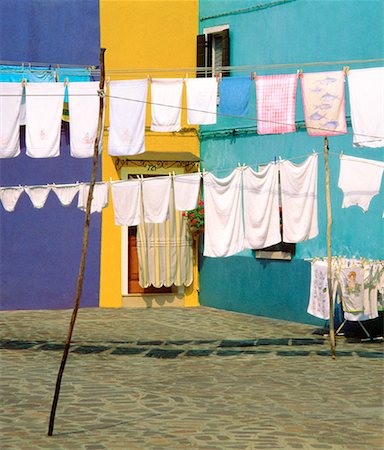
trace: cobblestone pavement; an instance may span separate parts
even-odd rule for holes
[[[25,311],[3,312],[0,336],[2,427],[0,449],[86,449],[90,450],[109,449],[145,450],[156,449],[340,449],[384,449],[383,428],[383,384],[384,364],[382,343],[362,343],[339,337],[337,341],[337,360],[330,359],[328,339],[312,334],[315,327],[201,307],[190,309],[117,310],[103,309],[80,309],[62,384],[53,437],[47,437],[48,422],[54,388],[71,311]]]

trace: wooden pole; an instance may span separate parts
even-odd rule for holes
[[[324,158],[326,177],[326,194],[327,216],[327,279],[329,299],[329,313],[330,343],[330,347],[331,355],[332,359],[336,359],[335,344],[334,315],[333,289],[332,282],[332,263],[331,240],[332,216],[331,202],[330,191],[330,175],[328,157],[329,148],[328,143],[328,137],[324,137]]]
[[[65,367],[68,355],[75,323],[82,293],[84,275],[89,236],[90,214],[92,198],[97,175],[99,152],[99,144],[102,137],[103,129],[104,92],[105,75],[104,54],[106,49],[100,48],[100,72],[99,95],[99,112],[97,133],[94,145],[93,164],[92,172],[87,201],[83,234],[82,252],[81,255],[77,283],[77,287],[75,300],[61,362],[57,377],[55,391],[51,410],[49,423],[48,436],[52,436],[54,427],[55,414],[59,397],[61,382]]]

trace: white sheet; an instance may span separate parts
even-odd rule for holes
[[[269,164],[259,172],[255,172],[250,168],[246,168],[243,173],[244,213],[245,243],[245,248],[256,249],[261,249],[281,242],[279,209],[278,186],[278,166],[275,164]]]
[[[228,177],[221,179],[217,178],[210,173],[206,173],[203,177],[205,210],[205,225],[204,256],[215,257],[226,257],[236,254],[244,249],[244,237],[242,217],[242,171],[236,168]]]
[[[71,82],[68,86],[69,103],[68,101],[70,124],[70,153],[72,157],[81,158],[88,158],[93,157],[95,140],[97,135],[97,131],[99,111],[99,97],[97,93],[99,86],[99,82]]]
[[[182,101],[183,79],[178,79],[171,78],[167,79],[152,79],[151,86],[152,118],[151,131],[164,132],[178,132],[181,128],[181,113]]]
[[[197,208],[198,200],[200,189],[200,183],[201,177],[200,173],[192,173],[194,174],[178,175],[174,177],[174,185],[175,205],[176,209],[181,211],[192,210]]]
[[[78,184],[75,184],[71,185],[53,185],[51,190],[55,193],[59,200],[62,206],[69,206],[72,202],[74,198],[79,191],[80,185]]]
[[[171,182],[171,177],[156,177],[145,179],[142,184],[142,190],[144,213],[144,222],[149,223],[163,223],[168,217],[168,212],[170,196]]]
[[[384,169],[384,162],[342,155],[340,158],[340,171],[338,183],[338,187],[344,192],[342,208],[347,208],[354,205],[361,207],[365,213],[368,209],[372,198],[379,193]]]
[[[64,91],[65,88],[63,83],[51,83],[43,82],[41,83],[27,83],[26,88],[26,154],[33,158],[45,158],[58,157],[60,153],[60,144],[61,122],[63,109]]]
[[[317,154],[313,154],[302,163],[297,165],[289,161],[283,161],[279,162],[280,168],[281,196],[282,206],[283,230],[283,241],[289,243],[296,243],[311,239],[318,235],[317,187],[318,161]]]
[[[0,133],[0,158],[10,158],[17,157],[20,153],[19,131],[20,129],[20,114],[23,88],[21,83],[11,82],[0,82],[0,116],[1,120]]]
[[[24,190],[24,188],[20,186],[21,187],[14,187],[0,188],[0,199],[4,208],[7,212],[13,212],[20,197]]]
[[[108,207],[109,197],[109,184],[100,182],[95,184],[93,194],[91,205],[91,209],[90,213],[101,212],[103,208]],[[78,204],[78,208],[86,212],[87,200],[90,186],[88,182],[85,184],[81,184],[79,188]]]
[[[186,86],[187,110],[187,118],[188,124],[207,125],[216,123],[217,95],[218,84],[216,78],[213,77],[209,78],[204,78],[186,79]]]
[[[109,103],[110,105],[110,124],[108,144],[108,153],[112,156],[119,156],[139,154],[145,152],[145,128],[148,85],[148,79],[134,80],[111,81],[109,89],[110,95]]]
[[[350,70],[348,79],[352,125],[354,134],[353,139],[353,147],[371,147],[375,148],[384,146],[384,67],[378,67],[376,68],[360,69]]]
[[[24,189],[27,194],[29,197],[34,207],[34,208],[39,209],[43,208],[45,204],[50,191],[51,191],[51,187],[49,186],[33,186],[27,187],[27,185]]]
[[[141,221],[141,181],[137,180],[130,180],[125,182],[111,183],[111,190],[114,210],[115,224],[119,226],[137,226]]]

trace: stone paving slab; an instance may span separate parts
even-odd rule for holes
[[[328,340],[312,334],[314,328],[310,326],[205,308],[192,309],[120,310],[89,309],[80,311],[62,384],[53,437],[46,436],[55,381],[62,354],[60,349],[67,333],[71,311],[19,311],[3,313],[0,331],[1,397],[1,449],[129,449],[288,449],[384,449],[383,431],[383,389],[384,367],[382,343],[349,342],[344,338],[337,338],[337,360],[330,359]]]

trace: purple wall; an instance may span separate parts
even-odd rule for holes
[[[22,194],[14,212],[8,213],[0,205],[0,309],[46,309],[69,308],[73,305],[82,244],[83,228],[85,213],[77,209],[77,196],[70,207],[62,207],[55,194],[51,192],[43,209],[34,209],[26,193]],[[27,62],[56,63],[79,65],[98,65],[100,40],[99,33],[99,1],[93,0],[1,0],[0,5],[0,60]],[[24,137],[25,127],[21,127],[21,156],[0,161],[0,186],[72,183],[78,181],[90,181],[93,159],[77,159],[69,156],[69,136],[68,125],[64,124],[61,136],[61,154],[59,158],[45,159],[33,159],[26,156]],[[96,213],[91,216],[90,236],[81,306],[98,306],[100,270],[100,249],[101,215]]]

